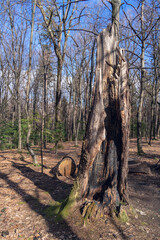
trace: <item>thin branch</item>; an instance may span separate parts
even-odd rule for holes
[[[123,9],[122,10],[123,12],[129,24],[129,25],[135,34],[139,39],[141,42],[142,40],[135,29],[133,27],[131,24],[131,23]]]
[[[138,15],[139,15],[138,11],[137,10],[132,4],[126,2],[128,1],[124,0],[125,3],[130,6],[135,10]]]
[[[160,19],[160,15],[159,17],[156,21],[154,25],[152,26],[144,40],[145,41],[148,37],[153,29],[156,25]]]
[[[98,36],[98,33],[94,32],[90,30],[84,29],[66,29],[67,32],[67,30],[74,31],[82,31],[94,34],[94,35]],[[64,32],[64,30],[61,31]],[[57,30],[57,32],[58,32],[58,31]]]
[[[71,1],[68,3],[61,5],[60,6],[60,7],[64,7],[70,4],[74,3],[83,2],[87,2],[89,0],[79,0],[75,1]]]
[[[130,67],[127,69],[158,69],[156,68],[160,69],[160,67]]]
[[[124,50],[128,52],[129,52],[141,59],[141,56],[140,56],[132,51],[131,51],[127,49]]]
[[[48,28],[51,22],[53,14],[53,10],[50,15],[49,22],[48,20],[47,28]]]
[[[111,10],[104,1],[105,0],[101,0],[102,2],[109,11],[112,12]],[[108,2],[111,4],[111,2],[109,0]]]

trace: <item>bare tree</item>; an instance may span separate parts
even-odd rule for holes
[[[32,13],[31,30],[30,38],[29,53],[29,62],[27,75],[28,77],[26,87],[26,105],[25,107],[27,119],[28,129],[26,144],[27,148],[29,152],[32,157],[33,160],[33,164],[37,164],[36,156],[33,150],[31,149],[30,144],[31,127],[30,118],[29,108],[30,104],[29,99],[30,85],[31,79],[32,61],[32,49],[33,37],[34,25],[34,21],[36,6],[36,0],[33,0],[32,9]]]
[[[48,2],[47,9],[46,11],[44,5],[40,0],[38,0],[37,5],[39,8],[42,14],[45,26],[45,27],[54,46],[55,53],[57,57],[57,87],[56,94],[55,115],[55,128],[58,128],[59,124],[61,121],[61,89],[62,75],[62,71],[66,50],[68,38],[73,24],[77,24],[77,22],[73,21],[80,18],[80,16],[76,17],[76,15],[74,18],[74,14],[76,10],[77,2],[76,0],[73,4],[71,0],[67,0],[67,4],[62,4],[61,8],[59,8],[58,4],[55,0]],[[56,153],[57,151],[58,142],[56,139]]]
[[[6,5],[3,6],[7,15],[8,19],[9,28],[10,32],[8,33],[8,37],[6,38],[5,34],[1,32],[1,43],[4,50],[5,57],[8,65],[8,67],[12,72],[14,79],[13,83],[14,89],[14,93],[13,94],[16,102],[18,122],[18,148],[20,151],[22,147],[22,143],[21,122],[21,104],[20,85],[20,81],[22,69],[23,60],[24,46],[27,29],[27,25],[25,21],[22,19],[19,21],[19,25],[21,25],[21,29],[18,29],[15,23],[15,18],[14,11],[12,11],[11,2],[8,0],[6,4]]]
[[[143,154],[142,143],[142,122],[143,110],[144,96],[145,90],[144,86],[145,82],[145,49],[146,41],[150,35],[153,29],[157,24],[160,19],[160,17],[157,17],[154,21],[153,8],[152,10],[150,19],[147,19],[147,24],[146,21],[146,13],[145,2],[146,1],[142,0],[139,6],[141,6],[141,10],[140,15],[138,12],[136,8],[131,4],[128,5],[131,5],[133,7],[136,12],[137,16],[135,19],[138,17],[140,24],[140,30],[136,29],[134,25],[132,23],[127,16],[127,15],[124,11],[124,14],[132,31],[138,39],[140,41],[141,49],[141,53],[140,58],[141,62],[140,69],[141,73],[140,86],[139,101],[137,115],[137,150],[139,155]],[[126,4],[128,3],[125,0]]]

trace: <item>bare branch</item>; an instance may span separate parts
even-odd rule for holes
[[[47,28],[48,28],[51,22],[53,14],[53,10],[50,15],[49,22],[48,20]]]
[[[141,56],[140,56],[132,51],[131,51],[127,49],[124,50],[128,52],[129,52],[141,59]]]
[[[67,30],[74,31],[82,31],[86,32],[91,33],[96,36],[98,36],[98,33],[92,31],[87,29],[66,29],[67,32]],[[64,32],[64,30],[61,31]],[[57,30],[57,32],[58,32],[58,31]]]
[[[144,41],[147,39],[153,29],[156,25],[160,19],[160,15],[159,17],[156,21],[155,23],[151,28],[145,38]]]
[[[64,7],[70,4],[74,3],[83,2],[87,2],[89,0],[79,0],[75,1],[70,1],[70,2],[63,5],[60,5],[60,7],[63,7],[64,5]]]
[[[109,11],[112,12],[111,10],[104,1],[105,0],[102,0],[102,2]],[[111,2],[109,0],[108,2],[111,4]]]
[[[142,40],[137,32],[137,30],[135,30],[135,27],[134,29],[131,23],[123,9],[122,10],[123,12],[129,24],[129,25],[135,34],[139,39],[141,42]]]
[[[127,4],[126,5],[130,6],[135,10],[138,15],[139,15],[138,10],[137,12],[137,8],[134,7],[131,3],[127,3],[127,1],[125,0],[123,1]]]

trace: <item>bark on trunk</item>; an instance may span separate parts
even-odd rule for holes
[[[48,111],[47,106],[47,77],[46,64],[44,67],[44,87],[43,85],[44,91],[44,100],[43,98],[44,102],[44,149],[46,149],[47,145],[47,137],[46,133],[47,127],[47,116],[48,112],[47,109]]]
[[[139,155],[143,154],[144,153],[142,147],[142,114],[144,98],[144,82],[145,74],[144,67],[145,63],[144,59],[145,47],[145,39],[144,22],[144,1],[142,1],[141,18],[141,24],[142,38],[141,43],[142,41],[141,54],[141,75],[140,92],[139,105],[138,109],[137,118],[137,150]]]
[[[102,204],[106,209],[110,211],[120,206],[120,201],[128,202],[127,185],[128,163],[129,135],[130,106],[129,99],[129,92],[128,77],[127,64],[125,60],[123,51],[118,48],[118,43],[115,38],[114,27],[103,30],[99,35],[97,41],[96,83],[95,94],[87,125],[85,138],[83,143],[81,157],[79,166],[78,177],[80,195],[80,199],[86,201],[86,197],[90,202],[95,200]]]
[[[32,158],[33,162],[34,165],[38,164],[38,162],[35,154],[31,147],[29,142],[31,133],[31,129],[32,129],[30,122],[28,125],[28,130],[27,137],[26,146],[28,151]]]
[[[94,70],[94,60],[95,50],[96,40],[94,40],[92,49],[91,60],[91,68],[90,77],[89,92],[89,109],[90,111],[92,100],[91,102],[92,98],[92,86],[93,82]]]
[[[19,91],[18,89],[17,98],[17,107],[18,115],[17,113],[18,117],[18,150],[21,151],[22,147],[22,140],[21,125],[21,105],[20,100]]]
[[[58,63],[57,78],[57,82],[56,97],[55,112],[55,130],[59,128],[59,125],[61,121],[61,86],[62,70],[62,60],[60,59],[58,59]],[[60,140],[56,139],[55,146],[55,152],[57,155],[58,145],[58,141]]]
[[[30,84],[31,78],[32,56],[32,46],[33,38],[34,22],[34,18],[36,6],[36,0],[33,1],[32,12],[32,17],[31,32],[30,39],[29,54],[29,58],[28,75],[28,79],[26,87],[26,107],[25,105],[26,111],[27,120],[28,130],[26,144],[27,149],[31,156],[33,160],[33,164],[38,164],[37,159],[36,161],[36,156],[30,146],[30,138],[32,126],[31,125],[29,117],[29,98]]]

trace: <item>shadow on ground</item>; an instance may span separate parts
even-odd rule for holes
[[[50,205],[46,205],[39,202],[38,198],[36,198],[26,192],[16,183],[9,179],[8,175],[4,173],[0,172],[0,178],[4,180],[9,186],[12,189],[19,194],[22,198],[28,205],[31,209],[40,215],[44,218],[47,224],[50,233],[57,238],[62,239],[61,236],[63,231],[63,240],[68,239],[80,240],[65,220],[60,222],[56,222],[53,218],[49,218],[45,215],[44,210]],[[71,185],[62,182],[55,178],[53,178],[43,173],[43,174],[39,173],[28,167],[23,164],[21,164],[13,163],[13,167],[18,169],[20,170],[22,175],[27,178],[31,180],[37,187],[41,189],[49,192],[52,197],[53,200],[58,201],[66,198],[66,197],[69,193],[71,189]],[[70,236],[70,238],[67,237]]]

